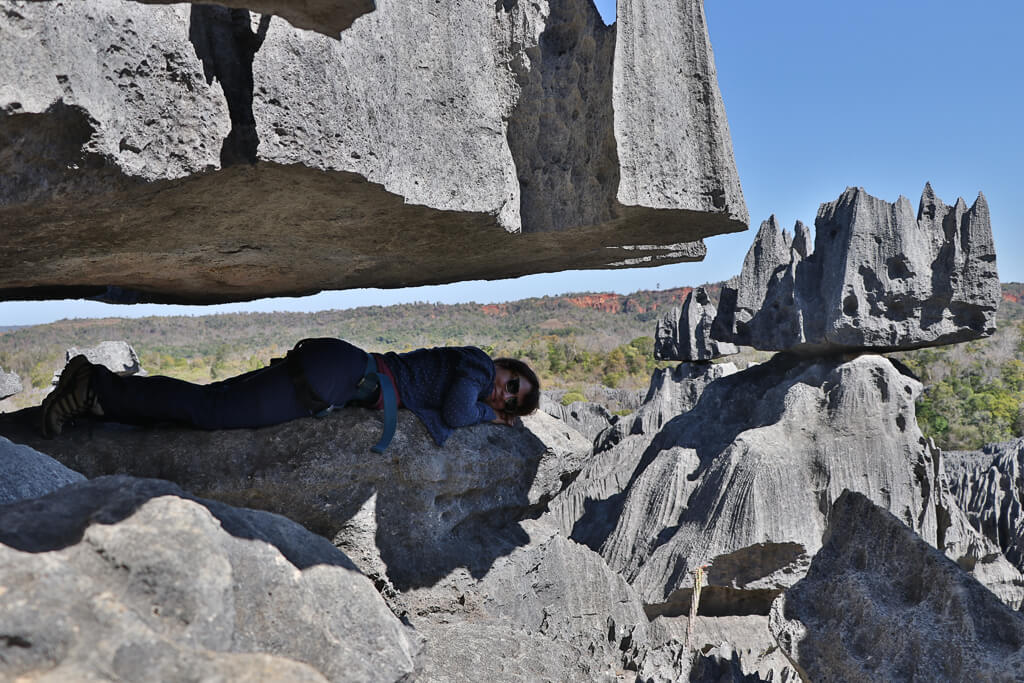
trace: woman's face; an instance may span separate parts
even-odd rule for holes
[[[514,414],[514,406],[521,405],[527,394],[532,390],[532,386],[528,380],[502,366],[496,366],[494,386],[491,393],[486,402],[499,415],[503,413]]]

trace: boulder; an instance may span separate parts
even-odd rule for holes
[[[133,348],[127,341],[103,341],[95,346],[86,348],[70,347],[65,351],[65,360],[69,361],[77,355],[85,355],[91,363],[105,366],[113,372],[122,376],[138,374],[147,374],[142,370],[138,355]]]
[[[1011,681],[1024,679],[1024,617],[998,601],[988,590],[923,540],[903,522],[861,494],[846,491],[835,501],[821,549],[815,555],[806,576],[776,601],[771,610],[771,629],[781,646],[809,680],[874,681],[886,680]]]
[[[423,680],[458,681],[615,680],[616,672],[639,669],[648,654],[648,621],[638,596],[621,577],[610,571],[598,554],[563,537],[554,527],[542,521],[527,520],[490,536],[488,542],[507,546],[490,569],[476,580],[459,570],[435,586],[415,590],[400,596],[410,622],[425,638]],[[678,680],[686,665],[685,660],[659,669],[658,681]]]
[[[494,559],[477,537],[487,529],[497,527],[539,508],[565,485],[566,473],[578,468],[590,449],[590,441],[569,435],[553,418],[535,432],[524,426],[510,427],[484,424],[457,430],[443,448],[436,446],[420,421],[406,410],[399,411],[398,431],[384,456],[369,452],[380,436],[380,413],[352,407],[321,418],[306,418],[271,427],[207,432],[178,427],[136,428],[110,423],[84,423],[54,440],[43,440],[33,430],[38,408],[0,415],[0,431],[13,440],[39,449],[90,478],[108,474],[128,474],[172,480],[191,493],[241,506],[264,509],[283,514],[346,549],[367,536],[374,540],[374,550],[362,568],[376,580],[393,583],[399,590],[432,582],[457,567],[487,568]],[[375,574],[373,568],[386,568],[386,575]]]
[[[682,363],[678,367],[655,370],[644,401],[634,414],[620,418],[595,438],[594,455],[587,460],[579,474],[550,505],[550,511],[564,533],[579,542],[597,549],[614,525],[620,499],[644,453],[664,424],[693,407],[706,387],[715,380],[737,371],[731,363],[713,364],[698,364]]]
[[[802,576],[820,544],[832,503],[845,488],[858,489],[892,511],[930,542],[936,543],[938,500],[935,457],[915,424],[914,401],[921,389],[920,382],[901,374],[888,360],[877,356],[804,360],[779,354],[770,361],[710,383],[693,409],[669,421],[643,450],[629,475],[615,474],[626,486],[613,498],[585,500],[575,507],[588,511],[573,526],[591,530],[586,540],[641,593],[651,613],[682,614],[688,609],[693,569],[706,564],[708,581],[700,604],[724,614],[766,614],[771,599]]]
[[[712,325],[717,312],[706,290],[700,286],[688,294],[681,309],[673,307],[666,316],[658,320],[655,335],[655,358],[661,360],[700,361],[709,361],[715,358],[738,353],[738,348],[731,343],[718,341],[711,337]]]
[[[372,585],[338,549],[284,517],[195,498],[168,482],[119,476],[75,484],[47,496],[0,506],[0,622],[5,630],[0,642],[0,676],[7,680],[42,677],[57,680],[299,680],[304,681],[409,680],[420,645],[417,637],[394,616]]]
[[[943,453],[949,488],[958,506],[966,515],[969,525],[984,536],[1020,570],[1024,570],[1024,480],[1024,438],[1004,443],[987,445],[979,451],[948,451]]]
[[[540,404],[540,410],[561,421],[567,426],[592,441],[601,432],[617,421],[618,417],[613,415],[602,405],[585,401],[577,401],[564,405],[559,401],[553,400],[543,393]]]
[[[72,483],[86,481],[84,476],[66,467],[47,455],[27,446],[13,443],[4,437],[0,437],[0,504],[9,503],[19,500],[41,496]]]
[[[9,248],[0,254],[0,299],[90,297],[113,302],[214,303],[355,287],[395,287],[583,268],[644,266],[703,259],[705,236],[744,230],[747,221],[700,1],[636,0],[620,10],[619,28],[605,26],[591,0],[487,3],[383,2],[335,39],[241,10],[206,4],[148,5],[117,0],[70,3],[0,1],[0,146],[9,151],[0,161],[0,218]],[[283,3],[267,0],[258,7],[283,12]]]
[[[774,217],[763,223],[746,258],[739,280],[723,290],[714,327],[715,338],[764,350],[789,351],[811,354],[859,350],[891,351],[956,343],[991,335],[995,329],[996,308],[1001,298],[987,202],[981,193],[970,210],[961,198],[951,208],[938,199],[929,185],[925,185],[916,218],[907,199],[901,196],[894,204],[870,196],[862,188],[848,188],[836,201],[822,205],[816,218],[814,250],[810,252],[808,230],[798,222],[795,238],[779,230]]]
[[[21,392],[24,388],[20,377],[17,373],[4,371],[0,367],[0,401]]]
[[[670,420],[694,407],[705,389],[711,382],[737,372],[736,366],[731,363],[703,364],[692,363],[681,363],[676,367],[654,370],[644,401],[634,413],[622,417],[598,436],[595,442],[597,451],[606,450],[622,440],[628,435],[647,435],[649,440]]]

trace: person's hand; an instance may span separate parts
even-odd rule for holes
[[[497,424],[502,424],[508,426],[514,426],[517,418],[515,415],[503,411],[499,411],[496,418],[491,422]]]

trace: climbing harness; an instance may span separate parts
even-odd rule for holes
[[[383,417],[383,433],[379,442],[370,449],[377,453],[383,453],[394,436],[397,425],[397,391],[391,378],[387,373],[379,372],[375,355],[369,352],[366,369],[363,377],[357,385],[356,394],[346,405],[374,406],[378,395],[382,401]]]

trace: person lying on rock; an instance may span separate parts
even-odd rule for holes
[[[310,415],[322,416],[334,408],[356,405],[384,410],[384,436],[372,450],[383,453],[395,431],[397,407],[406,407],[420,418],[438,445],[442,445],[456,428],[486,422],[514,425],[516,417],[533,413],[539,404],[539,380],[531,368],[521,361],[507,358],[492,359],[477,347],[439,347],[403,353],[370,354],[345,341],[333,337],[301,340],[283,359],[275,359],[267,367],[204,386],[165,376],[120,376],[80,355],[69,360],[55,389],[42,402],[41,431],[46,438],[61,434],[64,425],[79,415],[132,424],[182,423],[203,429],[251,428],[271,425]]]

